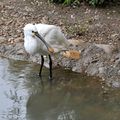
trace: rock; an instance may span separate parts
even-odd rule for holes
[[[105,68],[103,67],[101,67],[98,69],[100,74],[104,74],[105,72]]]
[[[118,72],[118,75],[120,75],[120,69]]]
[[[89,75],[92,75],[93,76],[98,74],[99,73],[98,68],[96,64],[90,64],[87,68],[85,72]]]
[[[25,51],[22,49],[21,49],[17,51],[17,55],[25,55]]]
[[[3,43],[5,43],[7,40],[5,37],[1,36],[0,37],[0,44]]]
[[[18,37],[14,39],[15,44],[16,43],[21,42],[23,42],[23,38],[22,37]]]
[[[120,35],[116,33],[115,33],[111,35],[111,39],[112,37],[113,39],[118,36]]]
[[[112,83],[112,87],[119,88],[120,87],[120,83],[117,81],[116,81]]]
[[[70,45],[75,45],[73,46],[81,45],[85,44],[85,41],[81,40],[71,39],[67,40],[69,41]]]
[[[0,45],[0,53],[3,54],[6,52],[6,48],[3,44],[1,47]]]
[[[110,54],[114,51],[114,46],[113,45],[101,44],[96,44],[94,45],[104,50],[105,53]]]
[[[33,12],[35,10],[27,6],[25,6],[25,10],[28,12]]]

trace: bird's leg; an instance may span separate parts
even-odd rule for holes
[[[41,57],[41,64],[39,74],[40,78],[41,76],[41,74],[44,62],[44,58],[42,54]]]
[[[50,54],[49,57],[49,66],[50,72],[49,79],[52,80],[52,60]]]

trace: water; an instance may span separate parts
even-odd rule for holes
[[[49,75],[48,69],[44,68],[43,73],[43,82],[41,82],[37,74],[39,70],[39,65],[31,63],[19,61],[9,60],[5,58],[0,58],[0,120],[119,120],[120,116],[120,92],[119,88],[116,89],[104,87],[100,83],[98,79],[91,77],[87,77],[86,75],[82,75],[72,72],[68,70],[64,70],[60,68],[58,70],[57,68],[53,70],[54,78],[54,82],[51,84],[48,80],[48,73]]]

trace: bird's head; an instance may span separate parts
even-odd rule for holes
[[[50,47],[44,39],[38,32],[36,26],[32,24],[29,24],[25,25],[24,29],[23,27],[25,37],[26,36],[30,36],[38,38],[41,42],[42,41],[47,48],[50,53],[53,53],[54,52],[53,48]]]
[[[29,24],[25,25],[26,26],[22,29],[24,30],[24,35],[27,36],[27,35],[30,36],[35,37],[35,33],[38,34],[36,26],[33,24]]]

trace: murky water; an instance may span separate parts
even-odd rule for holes
[[[60,68],[53,71],[54,75],[54,81],[51,85],[48,79],[48,69],[44,68],[43,73],[43,82],[41,82],[37,74],[40,67],[36,64],[18,61],[10,60],[4,58],[0,58],[0,120],[120,120],[120,89],[112,89],[106,90],[109,88],[103,88],[99,81],[92,77],[89,77],[75,73],[71,72],[68,70],[64,70]]]

